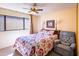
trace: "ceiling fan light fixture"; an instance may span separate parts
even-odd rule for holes
[[[28,14],[34,15],[38,14],[37,13],[33,11],[29,11],[31,12],[28,12]]]

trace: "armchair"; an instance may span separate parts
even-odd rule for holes
[[[70,56],[74,55],[75,45],[75,33],[73,32],[61,31],[60,30],[59,39],[55,40],[54,41],[54,52],[56,52],[62,55],[67,56],[69,56],[72,55]]]

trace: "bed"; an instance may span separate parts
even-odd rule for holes
[[[48,31],[44,30],[39,32],[38,33],[32,34],[28,36],[26,36],[18,37],[15,42],[14,47],[17,51],[18,51],[24,56],[43,56],[47,55],[48,52],[52,50],[53,46],[53,40],[57,39],[57,35],[53,35],[54,31]]]

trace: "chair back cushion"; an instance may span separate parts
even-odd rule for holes
[[[60,39],[62,44],[69,45],[72,43],[75,43],[75,32],[62,31],[60,31]]]

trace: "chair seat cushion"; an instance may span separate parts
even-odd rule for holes
[[[63,44],[58,44],[57,47],[62,48],[62,49],[70,51],[72,49],[68,46]]]
[[[62,41],[61,40],[61,44],[69,46],[71,44],[63,41]]]

